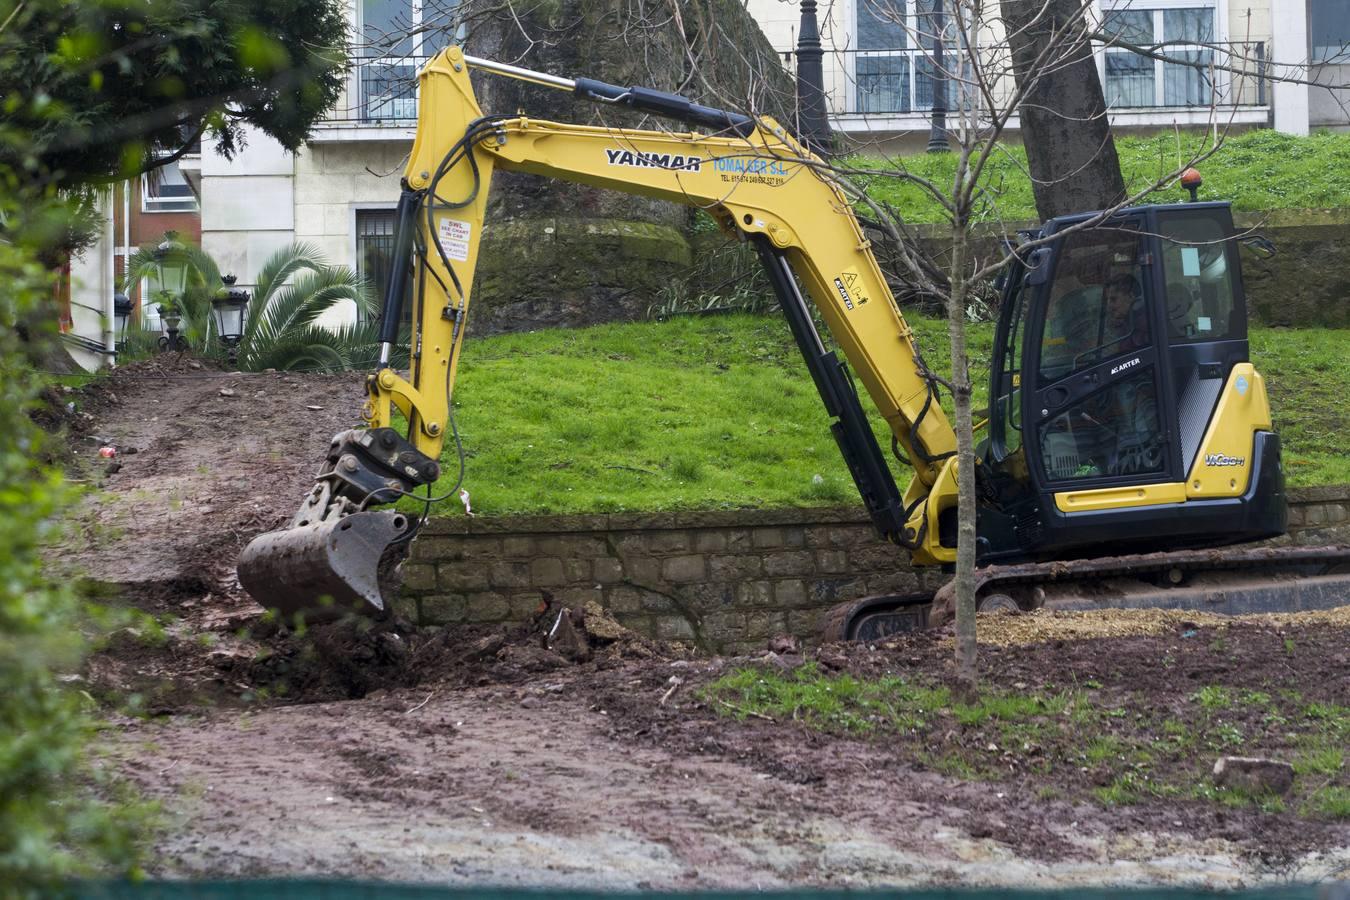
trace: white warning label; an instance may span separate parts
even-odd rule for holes
[[[439,219],[438,232],[439,242],[443,251],[449,259],[463,262],[468,260],[469,249],[472,227],[471,223],[448,218]]]

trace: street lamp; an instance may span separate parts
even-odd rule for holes
[[[212,312],[219,338],[227,350],[230,365],[237,364],[237,349],[242,337],[246,307],[250,299],[250,294],[247,290],[235,287],[236,275],[227,275],[222,278],[224,286],[212,299]]]
[[[133,310],[133,303],[126,295],[120,292],[115,292],[113,304],[116,336],[115,347],[119,351],[125,347],[127,327]]]
[[[159,342],[161,349],[182,351],[186,349],[186,342],[178,335],[181,318],[179,303],[186,290],[188,267],[186,255],[186,246],[179,241],[174,231],[165,232],[165,240],[158,245],[153,254],[158,275],[160,290],[156,296],[156,301],[159,305],[161,318],[167,333]]]

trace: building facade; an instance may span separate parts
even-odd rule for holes
[[[198,244],[201,240],[201,208],[196,187],[191,179],[200,166],[201,155],[199,146],[180,159],[150,173],[109,187],[99,198],[99,209],[104,219],[103,233],[92,247],[70,259],[68,277],[62,281],[62,329],[68,351],[86,369],[99,368],[113,358],[115,346],[113,299],[123,286],[126,261],[142,245],[160,243],[170,231],[181,240]],[[154,304],[141,304],[141,298],[150,295],[155,285],[133,285],[129,296],[139,309],[138,320],[143,327],[159,330],[161,326]]]

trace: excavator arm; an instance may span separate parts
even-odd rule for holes
[[[937,516],[955,503],[955,439],[905,319],[890,292],[852,209],[824,165],[770,118],[753,119],[653,90],[566,79],[466,56],[450,46],[420,72],[419,120],[398,209],[397,254],[417,264],[396,266],[385,295],[380,369],[367,380],[366,427],[337,435],[311,492],[289,529],[261,536],[246,549],[239,564],[240,581],[262,604],[289,613],[314,611],[317,598],[330,598],[337,606],[384,610],[378,574],[414,536],[417,523],[397,511],[375,510],[436,481],[444,440],[453,430],[452,399],[493,172],[497,169],[536,174],[698,207],[711,214],[725,233],[754,244],[831,419],[831,428],[879,534],[910,549],[916,564],[937,564],[954,560],[955,548],[940,545]],[[478,106],[469,77],[471,68],[531,81],[604,103],[623,105],[711,130],[681,132],[584,126],[513,116],[485,116]],[[816,307],[832,338],[887,423],[915,476],[902,495],[863,410],[849,370],[818,334],[807,303]],[[407,379],[387,365],[401,323],[403,296],[412,296],[411,368]],[[393,428],[396,409],[408,424],[406,437]]]

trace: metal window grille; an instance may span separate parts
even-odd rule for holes
[[[356,215],[356,256],[358,273],[372,285],[374,295],[378,303],[382,301],[394,262],[396,211],[392,209],[371,210],[357,210]],[[411,320],[411,298],[405,295],[403,307],[403,317],[406,322]]]

